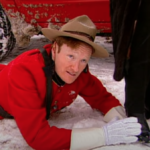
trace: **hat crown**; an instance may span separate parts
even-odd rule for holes
[[[61,27],[60,31],[74,32],[87,34],[88,35],[94,39],[95,39],[95,38],[97,31],[95,24],[94,24],[88,16],[84,15],[83,15],[81,16],[80,16],[70,20],[65,24]]]
[[[53,28],[44,28],[42,29],[42,33],[51,41],[55,41],[56,38],[60,36],[69,37],[77,39],[86,43],[90,45],[94,48],[95,52],[92,55],[92,56],[97,57],[108,57],[109,55],[109,54],[104,48],[99,45],[95,43],[94,42],[95,37],[97,32],[97,29],[95,25],[89,17],[85,15],[82,15],[70,20],[65,24],[58,30],[57,30]]]

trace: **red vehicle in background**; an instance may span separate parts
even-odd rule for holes
[[[77,16],[82,15],[88,15],[95,24],[97,26],[98,32],[99,33],[110,33],[111,31],[110,17],[109,10],[109,0],[0,0],[0,3],[8,18],[11,24],[11,28],[14,35],[17,43],[21,46],[27,45],[30,40],[31,35],[32,36],[40,33],[40,29],[44,27],[50,27],[58,29],[65,23],[71,19]],[[0,19],[4,17],[0,16]]]

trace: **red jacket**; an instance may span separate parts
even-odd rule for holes
[[[56,127],[50,127],[45,117],[46,117],[45,101],[44,101],[46,93],[46,79],[43,71],[44,63],[42,55],[38,49],[34,49],[26,52],[22,54],[15,59],[6,66],[1,66],[0,69],[0,105],[9,113],[14,117],[19,128],[24,138],[31,147],[37,150],[60,150],[69,149],[70,145],[71,137],[71,130],[65,129],[60,129]],[[109,110],[114,107],[121,105],[117,99],[109,93],[108,93],[99,80],[88,72],[87,74],[83,72],[74,83],[70,84],[66,84],[62,87],[60,87],[53,81],[53,100],[51,109],[52,113],[59,110],[64,107],[70,105],[74,101],[78,94],[83,97],[88,104],[90,104],[92,108],[98,109],[105,114]],[[50,51],[50,45],[44,46],[49,53]],[[53,106],[57,105],[57,107]]]

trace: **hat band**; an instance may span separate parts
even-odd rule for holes
[[[91,36],[87,34],[82,32],[72,31],[63,31],[65,32],[69,32],[69,33],[83,36],[87,38],[91,41],[93,42],[94,40],[95,39]]]

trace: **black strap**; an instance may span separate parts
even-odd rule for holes
[[[46,94],[45,98],[46,104],[46,118],[48,121],[50,114],[50,109],[52,101],[52,79],[54,63],[52,59],[51,53],[49,56],[47,52],[44,48],[42,49],[40,49],[40,51],[43,57],[45,63],[45,67],[43,67],[44,72],[46,77]]]
[[[12,119],[15,118],[8,113],[0,106],[0,116],[4,118]]]

